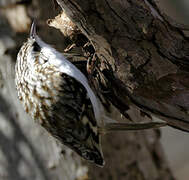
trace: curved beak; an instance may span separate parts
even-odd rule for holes
[[[30,31],[30,38],[31,38],[35,39],[36,35],[36,22],[37,21],[33,20]]]

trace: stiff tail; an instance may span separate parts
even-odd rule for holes
[[[165,122],[150,122],[148,123],[108,123],[103,126],[105,127],[100,127],[99,129],[99,133],[101,134],[105,134],[109,132],[118,131],[134,131],[139,130],[154,129],[166,126],[168,124]]]

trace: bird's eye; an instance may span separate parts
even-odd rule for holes
[[[35,41],[33,44],[33,51],[38,52],[42,51],[41,50],[41,48],[37,42]]]

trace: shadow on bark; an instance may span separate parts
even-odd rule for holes
[[[24,144],[29,149],[33,159],[42,176],[44,180],[50,180],[49,178],[46,170],[42,163],[42,158],[41,160],[40,156],[33,146],[27,138],[22,131],[22,130],[17,122],[16,118],[13,114],[9,109],[10,107],[9,105],[4,98],[0,95],[0,103],[1,101],[0,108],[0,114],[2,114],[5,118],[5,119],[9,121],[10,125],[9,129],[10,128],[12,128],[12,135],[11,137],[7,137],[4,133],[0,131],[0,148],[6,160],[6,162],[8,162],[6,167],[8,175],[7,179],[11,180],[15,178],[20,180],[24,179],[20,173],[19,166],[15,167],[16,166],[12,166],[12,164],[18,164],[18,165],[23,161],[26,167],[27,166],[31,171],[33,168],[33,166],[30,161],[29,162],[25,156],[24,158],[23,151],[22,153],[20,149],[22,147],[19,145]],[[6,151],[9,150],[9,152]]]

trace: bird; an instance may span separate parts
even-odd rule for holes
[[[69,61],[59,52],[43,41],[41,39],[36,33],[36,22],[33,21],[30,32],[30,35],[26,42],[22,45],[18,53],[15,68],[15,80],[16,88],[19,100],[22,102],[24,109],[31,117],[43,127],[55,138],[61,143],[70,148],[86,160],[95,164],[98,166],[103,167],[105,163],[102,150],[101,139],[101,135],[105,134],[108,132],[120,130],[137,130],[144,129],[157,128],[167,125],[163,122],[137,123],[118,123],[107,116],[103,107],[100,101],[90,86],[86,77],[76,66]]]

